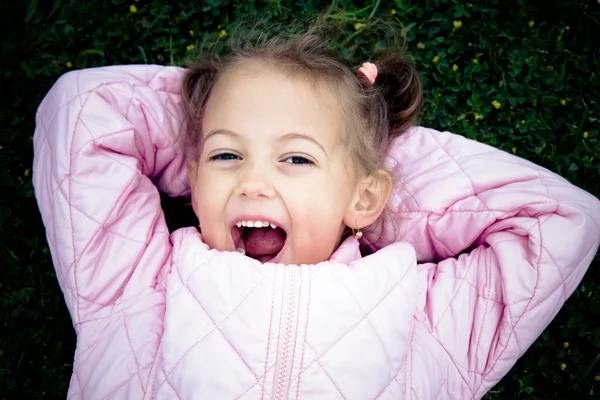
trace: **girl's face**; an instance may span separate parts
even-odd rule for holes
[[[347,156],[347,149],[342,143],[344,124],[340,117],[339,101],[331,91],[316,88],[301,78],[292,79],[274,68],[260,62],[248,62],[225,73],[214,86],[206,106],[202,126],[202,150],[198,161],[190,164],[189,173],[192,190],[192,204],[200,222],[204,241],[212,248],[223,251],[234,251],[242,247],[246,254],[263,262],[275,262],[289,264],[314,264],[328,259],[338,245],[345,226],[344,219],[352,205],[358,181]],[[238,227],[241,223],[247,225],[248,221],[270,223],[282,229]],[[352,227],[353,222],[345,221]]]

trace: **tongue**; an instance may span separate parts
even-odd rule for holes
[[[285,232],[279,228],[271,229],[273,228],[253,228],[248,230],[247,234],[244,239],[246,254],[253,257],[270,256],[275,256],[284,246],[286,238]]]

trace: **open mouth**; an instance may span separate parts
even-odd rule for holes
[[[232,227],[232,237],[235,248],[240,252],[263,263],[277,261],[278,256],[284,247],[287,239],[287,233],[280,227],[265,222],[241,221]]]

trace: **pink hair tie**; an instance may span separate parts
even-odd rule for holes
[[[371,84],[374,84],[377,76],[377,68],[375,64],[368,62],[366,62],[362,64],[362,66],[357,70],[360,72],[364,75]]]

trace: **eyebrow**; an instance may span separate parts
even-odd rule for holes
[[[308,135],[297,133],[287,133],[277,138],[277,142],[295,140],[299,139],[304,140],[311,142],[315,144],[328,156],[328,153],[320,143],[312,137]],[[234,132],[224,129],[215,129],[208,133],[202,142],[204,143],[212,136],[219,134],[221,134],[235,138],[239,138],[241,136]]]
[[[239,138],[239,135],[236,133],[228,130],[222,129],[214,129],[207,134],[203,141],[204,144],[211,136],[213,136],[219,134],[221,134],[235,138]]]
[[[308,135],[297,133],[286,133],[288,134],[283,135],[278,138],[277,137],[277,141],[286,141],[293,140],[297,139],[306,140],[315,144],[324,152],[327,157],[328,155],[326,151],[322,145],[316,140],[312,137]]]

